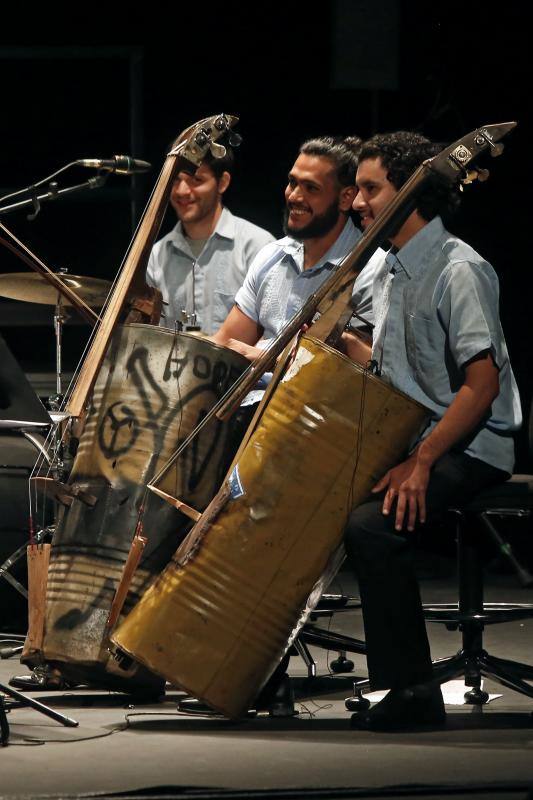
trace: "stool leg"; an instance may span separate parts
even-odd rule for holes
[[[527,696],[533,697],[533,687],[528,684],[510,670],[504,668],[501,664],[501,660],[494,658],[485,652],[480,658],[480,664],[482,672],[486,676],[494,679],[504,686]]]
[[[300,656],[306,665],[308,674],[308,678],[316,678],[316,664],[305,642],[298,636],[293,643]]]

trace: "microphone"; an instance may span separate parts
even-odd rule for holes
[[[151,169],[151,163],[125,155],[116,155],[109,159],[81,159],[76,161],[75,164],[80,166],[110,171],[118,174],[129,175],[145,172]]]

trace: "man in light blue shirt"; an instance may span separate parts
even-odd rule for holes
[[[470,247],[446,231],[438,214],[450,212],[457,201],[457,191],[437,182],[417,199],[417,208],[390,238],[392,248],[377,267],[373,289],[375,321],[372,357],[382,378],[423,404],[430,410],[430,424],[405,461],[390,470],[373,489],[383,495],[355,509],[346,532],[346,550],[359,578],[365,626],[369,675],[374,689],[391,689],[385,698],[365,714],[353,717],[354,726],[386,731],[445,720],[441,689],[432,687],[432,667],[417,583],[412,566],[409,533],[450,505],[468,502],[477,491],[505,479],[514,467],[513,434],[521,423],[520,403],[499,318],[498,280],[491,266]],[[402,132],[374,137],[363,145],[356,179],[358,191],[354,204],[366,229],[422,161],[439,151],[423,136]],[[427,525],[423,536],[432,534]]]
[[[237,350],[253,360],[258,354],[302,306],[307,299],[337,267],[340,262],[354,247],[361,235],[348,216],[355,194],[355,173],[360,140],[355,137],[341,139],[322,137],[306,141],[289,173],[285,194],[286,206],[284,227],[287,236],[263,248],[253,262],[243,284],[236,296],[235,305],[224,324],[214,338],[218,342]],[[356,319],[353,327],[372,330],[371,267],[367,266],[358,278],[354,288],[354,304],[361,319]]]
[[[224,321],[233,305],[234,299],[257,252],[274,239],[268,232],[246,220],[235,216],[223,205],[223,196],[230,184],[234,161],[231,149],[227,148],[226,155],[220,159],[209,157],[193,175],[184,170],[179,171],[171,189],[170,202],[178,217],[177,225],[153,247],[147,269],[147,283],[162,292],[164,302],[161,325],[172,328],[177,323],[186,329],[200,329],[212,335]]]

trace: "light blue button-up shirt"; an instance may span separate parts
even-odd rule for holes
[[[242,311],[264,329],[263,337],[260,346],[265,346],[301,308],[309,297],[335,269],[342,260],[355,246],[362,235],[349,218],[339,237],[315,266],[304,270],[304,244],[288,236],[265,247],[254,260],[243,284],[236,297],[236,303]],[[372,287],[373,271],[370,262],[357,279],[354,288],[354,305],[358,313],[372,324]],[[354,327],[364,324],[355,320]]]
[[[212,334],[221,326],[232,307],[235,296],[244,279],[248,269],[259,250],[274,239],[270,233],[248,221],[233,215],[224,207],[215,229],[197,259],[192,253],[179,221],[173,230],[154,245],[148,263],[146,278],[148,284],[157,288],[162,292],[164,304],[161,325],[172,328],[175,321],[185,322],[184,315],[190,319],[194,312],[197,316],[197,323],[205,333]]]
[[[520,401],[499,317],[499,285],[494,269],[469,246],[445,230],[441,220],[437,216],[394,255],[391,250],[381,261],[374,278],[373,301],[376,326],[372,354],[384,379],[433,411],[431,422],[424,435],[428,434],[445,413],[463,382],[465,364],[479,353],[489,349],[499,370],[500,391],[490,410],[490,416],[458,446],[468,454],[511,473],[514,463],[514,445],[512,433],[521,425]]]

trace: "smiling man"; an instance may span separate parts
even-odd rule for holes
[[[164,304],[161,325],[172,328],[177,322],[186,329],[201,328],[205,333],[212,334],[218,329],[232,307],[237,290],[241,285],[252,261],[259,250],[274,239],[268,232],[244,219],[234,216],[223,204],[223,197],[231,182],[234,165],[233,154],[228,146],[226,155],[220,159],[209,157],[193,175],[184,170],[179,171],[171,188],[170,203],[178,218],[178,222],[171,232],[156,243],[151,253],[147,270],[147,282],[162,292]]]
[[[425,522],[421,536],[431,536],[430,522],[449,505],[467,503],[479,490],[505,479],[514,467],[513,433],[521,423],[520,403],[499,318],[498,278],[490,265],[470,247],[445,229],[440,215],[448,216],[458,203],[458,192],[437,180],[417,200],[417,207],[390,238],[391,249],[377,260],[373,289],[375,319],[372,358],[382,378],[430,409],[430,424],[407,458],[384,475],[374,489],[380,496],[354,510],[346,534],[346,551],[358,575],[364,617],[369,674],[373,689],[391,689],[386,697],[366,714],[352,718],[355,726],[383,730],[444,722],[445,715],[440,687],[433,686],[431,660],[417,584],[411,558],[412,532]],[[353,205],[367,229],[423,160],[436,154],[441,149],[418,134],[402,132],[373,137],[362,146],[356,180],[358,192]]]
[[[253,360],[259,352],[283,327],[353,248],[361,235],[349,216],[355,193],[355,176],[360,140],[356,137],[321,137],[305,141],[289,174],[285,191],[284,238],[266,246],[256,257],[236,298],[236,303],[214,340],[237,350]],[[354,306],[363,320],[355,320],[353,327],[368,330],[372,324],[371,301],[372,272],[366,268],[357,279],[354,289]]]

